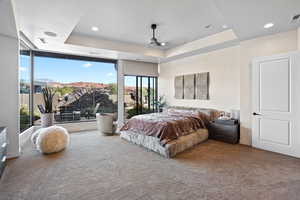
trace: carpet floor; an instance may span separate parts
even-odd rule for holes
[[[293,158],[240,145],[232,145],[210,140],[198,146],[179,155],[174,159],[167,159],[145,149],[122,140],[117,136],[102,136],[94,132],[71,133],[71,142],[69,148],[65,151],[57,154],[45,156],[38,153],[29,143],[24,150],[21,157],[10,161],[0,182],[0,200],[7,200],[23,199],[30,200],[81,200],[168,200],[197,200],[201,199],[218,200],[224,199],[235,200],[253,199],[258,200],[280,200],[287,199],[291,200],[300,198],[300,159]]]

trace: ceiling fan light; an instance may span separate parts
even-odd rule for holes
[[[271,22],[264,25],[265,30],[266,29],[270,28],[274,26],[274,23]]]
[[[92,26],[91,29],[92,31],[96,32],[100,29],[96,26]]]

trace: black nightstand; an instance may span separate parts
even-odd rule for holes
[[[216,120],[210,121],[210,122],[208,126],[209,138],[221,141],[228,143],[234,144],[239,143],[240,135],[240,130],[239,121],[234,119],[226,120],[214,119]]]

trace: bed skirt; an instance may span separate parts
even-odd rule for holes
[[[185,136],[183,136],[177,139],[170,142],[164,146],[161,145],[158,138],[152,137],[153,136],[148,136],[129,131],[121,131],[120,137],[130,142],[144,147],[150,150],[158,153],[165,157],[169,158],[173,157],[179,153],[184,151],[208,139],[208,130],[206,129],[199,129],[197,131]]]

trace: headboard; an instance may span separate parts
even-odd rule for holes
[[[201,113],[206,115],[208,119],[208,120],[212,120],[219,117],[223,111],[218,110],[209,108],[200,108],[190,107],[174,106],[170,106],[165,109],[164,108],[164,112],[172,111],[177,110],[184,110],[195,111],[199,111]]]

